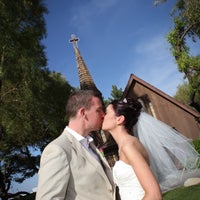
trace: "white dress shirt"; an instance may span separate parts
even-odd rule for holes
[[[92,150],[89,144],[91,142],[93,142],[93,138],[92,137],[88,135],[89,136],[83,137],[83,136],[79,134],[75,131],[67,126],[66,127],[65,129],[78,140],[81,144],[94,158],[101,163],[100,160],[99,156]]]

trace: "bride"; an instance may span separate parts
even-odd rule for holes
[[[132,131],[133,125],[137,122],[142,106],[138,101],[129,101],[126,103],[122,101],[118,101],[115,100],[106,108],[106,112],[102,126],[102,130],[109,131],[116,142],[118,146],[119,152],[119,161],[116,162],[113,168],[113,174],[115,183],[118,185],[120,194],[121,200],[136,200],[147,199],[158,200],[162,199],[162,197],[159,185],[155,177],[150,168],[148,154],[143,146],[140,142],[136,137],[132,135]]]
[[[189,140],[173,129],[165,124],[145,113],[141,111],[142,107],[138,100],[125,99],[124,101],[115,100],[108,105],[104,119],[102,129],[110,132],[117,144],[119,149],[119,161],[116,162],[113,168],[113,174],[115,183],[118,185],[121,198],[121,200],[162,199],[161,191],[166,191],[181,184],[184,179],[183,177],[190,177],[193,172],[200,173],[196,171],[199,163],[199,155],[191,144]],[[133,126],[135,126],[136,130],[133,135]]]

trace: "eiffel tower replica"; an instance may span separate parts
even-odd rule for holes
[[[83,90],[87,90],[87,89],[96,91],[99,95],[102,101],[103,107],[104,105],[102,94],[98,89],[95,84],[85,63],[82,57],[78,48],[77,43],[79,40],[73,33],[71,36],[70,42],[73,43],[77,65],[79,78],[80,84],[80,89]],[[95,143],[98,148],[103,147],[106,159],[107,159],[110,166],[113,166],[115,161],[118,160],[118,151],[117,146],[112,137],[109,133],[101,131],[96,131],[90,133],[93,138]]]

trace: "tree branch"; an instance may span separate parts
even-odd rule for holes
[[[192,24],[188,27],[187,28],[182,35],[180,39],[180,42],[182,42],[185,36],[190,30],[193,26],[193,24]]]

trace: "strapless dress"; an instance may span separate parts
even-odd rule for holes
[[[141,185],[138,180],[136,175],[132,167],[124,162],[120,160],[118,162],[117,160],[113,168],[113,173],[114,181],[119,188],[119,192],[120,194],[121,200],[140,200],[142,199],[144,195],[144,191]]]

